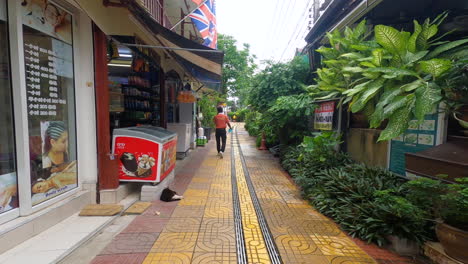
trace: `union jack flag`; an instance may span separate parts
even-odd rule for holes
[[[217,50],[217,38],[216,19],[215,4],[215,0],[191,0],[195,3],[201,6],[191,14],[189,16],[201,34],[204,41],[203,45]]]

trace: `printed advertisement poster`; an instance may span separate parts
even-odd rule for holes
[[[333,126],[333,116],[334,112],[335,102],[325,102],[320,104],[319,109],[318,107],[315,111],[314,125],[314,129],[321,130],[332,130]]]
[[[72,16],[60,7],[50,1],[42,0],[25,0],[21,4],[22,11],[24,50],[28,115],[31,174],[31,189],[32,201],[34,205],[73,189],[78,186],[76,139],[73,56]]]
[[[23,24],[39,31],[69,44],[72,44],[72,17],[63,9],[47,0],[22,0]]]
[[[16,173],[10,173],[6,174],[0,175],[0,213],[2,213],[18,207],[17,183]]]
[[[70,159],[68,141],[68,129],[66,125],[63,121],[40,121],[41,135],[41,154],[41,168],[37,168],[36,172],[39,176],[33,179],[31,187],[33,204],[37,204],[50,198],[75,188],[78,186],[77,179],[77,161]]]
[[[401,175],[406,175],[406,170],[405,153],[415,153],[432,147],[436,145],[438,116],[437,112],[435,109],[432,114],[426,115],[424,120],[421,123],[416,120],[410,120],[407,132],[391,140],[390,161],[389,169],[394,172]]]
[[[119,160],[119,179],[122,181],[143,181],[154,182],[157,180],[158,162],[157,164],[158,159],[160,144],[143,139],[131,137],[115,137],[114,153]]]
[[[175,168],[176,160],[176,154],[177,138],[173,140],[164,144],[163,149],[162,155],[161,172],[161,180],[162,180]]]

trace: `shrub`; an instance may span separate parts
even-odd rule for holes
[[[282,154],[281,164],[290,174],[301,188],[303,196],[312,202],[316,209],[322,213],[332,218],[353,236],[381,245],[387,242],[388,236],[393,235],[415,241],[421,242],[427,239],[430,230],[427,219],[428,213],[407,198],[408,190],[403,187],[405,180],[384,169],[369,167],[365,165],[353,163],[347,154],[335,151],[335,146],[340,143],[340,136],[332,132],[317,133],[314,137],[304,137],[302,144],[294,147],[286,147]]]
[[[360,164],[353,164],[345,166],[323,170],[313,173],[313,177],[299,177],[296,181],[305,187],[304,192],[305,196],[311,200],[313,205],[321,212],[331,217],[353,236],[357,236],[364,240],[382,245],[387,242],[388,236],[392,235],[420,242],[425,240],[427,236],[426,227],[426,213],[405,198],[401,186],[405,181],[384,169],[378,168],[373,168]]]

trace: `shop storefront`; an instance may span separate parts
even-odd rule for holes
[[[83,196],[83,181],[89,186],[96,182],[95,148],[94,100],[92,86],[92,60],[78,57],[86,52],[92,52],[91,31],[81,27],[91,22],[82,16],[77,8],[65,2],[0,0],[0,98],[2,106],[0,112],[0,224],[18,218],[18,225],[21,225],[21,216],[30,216],[39,211],[45,216],[53,204],[56,210],[59,204],[72,197],[79,199],[83,198],[82,204],[93,201],[90,191]],[[69,208],[69,215],[65,214],[53,221],[58,221],[71,214],[74,208]],[[82,177],[82,167],[87,176]],[[75,203],[77,211],[81,203]],[[86,125],[87,129],[77,128]],[[80,157],[89,157],[82,161]]]

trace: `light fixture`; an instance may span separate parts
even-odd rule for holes
[[[118,64],[111,63],[107,64],[108,66],[123,67],[131,67],[131,65],[129,64]]]
[[[120,53],[119,56],[122,57],[130,58],[133,56],[130,54]]]

